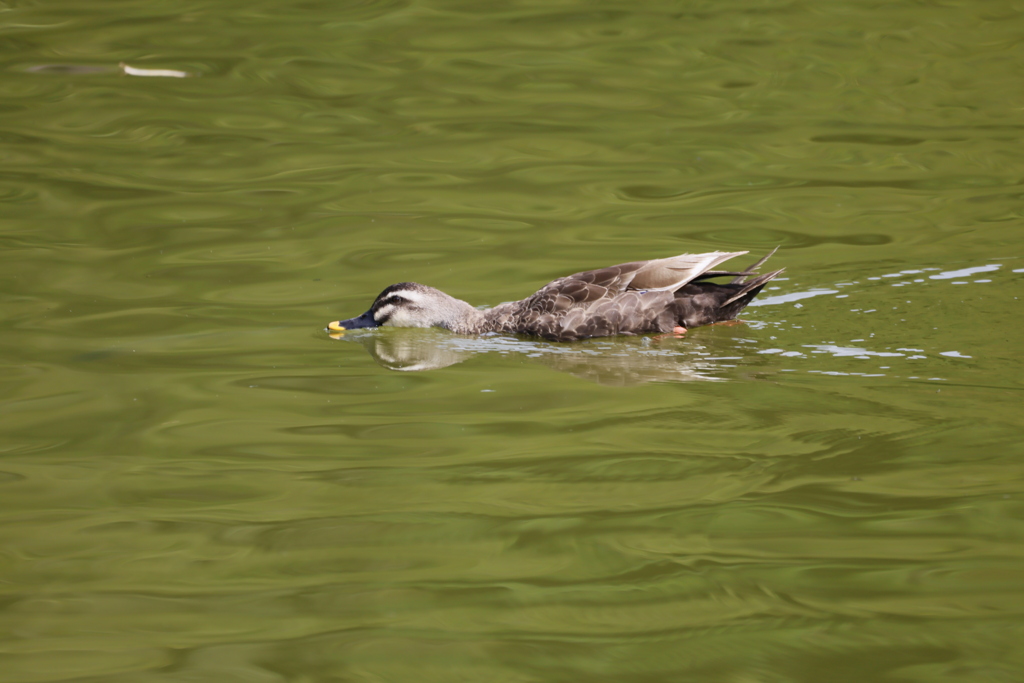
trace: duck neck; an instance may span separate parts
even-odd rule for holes
[[[440,326],[457,334],[471,335],[489,331],[490,329],[485,311],[480,311],[464,301],[451,297],[443,319],[440,323]]]

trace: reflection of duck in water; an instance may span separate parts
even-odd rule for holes
[[[389,329],[376,334],[354,335],[346,338],[363,346],[379,365],[394,371],[417,372],[442,368],[485,355],[503,356],[513,363],[528,361],[604,385],[627,386],[652,381],[684,382],[721,380],[722,368],[713,356],[730,354],[717,352],[734,350],[729,341],[735,338],[735,331],[707,337],[696,343],[687,343],[684,350],[672,338],[663,345],[647,337],[623,337],[591,340],[570,346],[491,333],[477,337],[463,337],[446,334],[439,330],[420,331]]]
[[[687,254],[661,259],[628,263],[576,274],[554,280],[529,297],[485,310],[479,310],[436,289],[415,283],[401,283],[389,286],[375,300],[369,311],[358,317],[330,323],[328,328],[333,331],[382,326],[409,327],[442,327],[456,333],[472,335],[493,332],[534,335],[555,341],[571,341],[593,337],[627,334],[685,332],[685,328],[732,320],[780,270],[757,276],[754,272],[774,251],[743,271],[710,270],[728,259],[748,253],[743,251]],[[717,284],[707,280],[725,276],[734,277],[729,283]]]

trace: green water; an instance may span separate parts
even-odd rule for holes
[[[10,0],[0,8],[0,682],[268,682],[1009,682],[1024,680],[1024,371],[1021,360],[1024,7],[1020,2],[471,2],[368,0],[364,3]],[[468,339],[433,330],[380,330],[329,339],[324,324],[361,313],[386,284],[415,279],[480,305],[521,298],[556,276],[616,262],[719,249],[765,252],[781,244],[770,265],[787,268],[736,326],[695,329],[684,339],[630,338],[559,344],[504,337]],[[125,76],[117,66],[186,71],[192,78]]]

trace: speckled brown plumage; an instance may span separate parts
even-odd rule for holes
[[[717,271],[712,269],[726,260],[748,253],[744,251],[678,255],[674,257],[629,263],[578,273],[554,280],[529,297],[481,311],[438,290],[415,283],[400,283],[386,288],[363,316],[333,323],[328,328],[335,331],[384,325],[411,327],[443,327],[460,334],[499,332],[533,335],[556,341],[567,341],[620,334],[667,333],[680,326],[689,328],[733,319],[780,270],[759,276],[754,272],[774,251],[743,271]],[[711,278],[732,276],[732,281],[721,284],[710,282]]]

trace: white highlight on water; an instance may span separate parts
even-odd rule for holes
[[[930,275],[929,279],[941,280],[948,279],[960,278],[980,273],[996,271],[1001,268],[1001,264],[988,264],[988,265],[972,267],[951,271],[940,272],[934,275]]]

